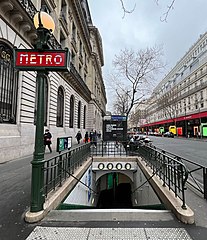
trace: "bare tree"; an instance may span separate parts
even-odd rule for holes
[[[118,81],[116,81],[116,101],[115,99],[116,106],[119,101],[120,97],[123,99],[127,99],[127,107],[125,107],[125,113],[128,117],[133,106],[140,104],[145,96],[149,95],[154,86],[153,81],[155,80],[155,76],[164,66],[161,60],[162,52],[162,48],[155,46],[155,47],[149,48],[135,52],[127,49],[121,50],[120,54],[115,56],[113,63]]]
[[[176,125],[175,120],[177,116],[176,107],[176,105],[178,97],[178,92],[176,91],[172,91],[170,92],[165,94],[157,100],[157,104],[158,108],[157,111],[163,110],[162,111],[163,115],[168,119],[172,119],[172,120]]]
[[[124,91],[116,89],[115,90],[116,94],[114,95],[116,95],[116,99],[115,99],[113,104],[114,112],[114,113],[120,115],[118,114],[123,115],[127,115],[128,110],[129,106],[129,102],[130,90],[126,90]]]
[[[163,22],[167,22],[167,20],[169,13],[173,8],[176,0],[171,0],[170,4],[168,5],[167,6],[167,10],[160,19]],[[123,18],[124,18],[126,14],[130,14],[131,13],[135,10],[136,6],[136,3],[134,6],[131,10],[128,10],[125,6],[124,0],[120,0],[123,11],[124,15],[123,13]],[[160,0],[155,0],[156,4],[159,5]]]

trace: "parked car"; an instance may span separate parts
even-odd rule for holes
[[[171,132],[166,132],[166,134],[165,132],[163,136],[165,137],[169,137],[174,138],[174,134]]]

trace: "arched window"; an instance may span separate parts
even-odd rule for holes
[[[73,128],[74,124],[74,96],[72,95],[70,99],[70,112],[69,127],[72,128]]]
[[[87,128],[86,127],[86,106],[84,106],[83,120],[83,129]]]
[[[58,88],[57,104],[57,112],[56,123],[57,127],[63,127],[63,123],[64,111],[64,95],[63,88],[61,87]]]
[[[13,50],[7,44],[2,41],[0,41],[0,123],[8,123],[15,124],[16,122],[17,105],[18,89],[18,72],[14,69],[13,62]]]
[[[81,103],[79,100],[78,105],[78,116],[77,127],[80,128],[81,126]]]

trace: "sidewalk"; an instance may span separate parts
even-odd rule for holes
[[[93,210],[97,213],[95,216],[91,210],[78,210],[60,211],[54,210],[50,212],[46,218],[39,222],[33,232],[28,236],[26,240],[42,239],[49,240],[57,239],[64,240],[62,239],[79,240],[105,240],[109,239],[124,240],[150,240],[148,239],[156,240],[175,240],[179,239],[184,240],[206,240],[207,232],[207,201],[197,195],[189,189],[187,191],[187,203],[195,212],[195,224],[190,225],[184,224],[177,220],[174,215],[169,212],[165,211],[142,210],[124,209],[101,209]],[[137,214],[136,219],[134,216]]]

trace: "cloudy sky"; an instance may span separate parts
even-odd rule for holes
[[[119,54],[120,50],[125,48],[137,50],[155,46],[156,45],[163,45],[164,58],[162,59],[168,64],[163,75],[163,76],[171,69],[197,40],[199,36],[207,31],[207,0],[175,0],[174,9],[170,11],[170,12],[166,22],[159,21],[167,10],[167,5],[171,4],[171,0],[159,0],[159,5],[157,5],[155,0],[125,0],[125,5],[127,9],[132,9],[136,3],[136,7],[132,14],[126,14],[123,19],[123,12],[120,0],[88,0],[93,23],[99,30],[102,37],[104,54],[104,58],[105,64],[103,68],[104,80],[112,69],[112,64],[115,54]],[[108,96],[107,86],[107,82],[105,81],[106,90]],[[160,76],[160,81],[162,80],[162,76]]]

